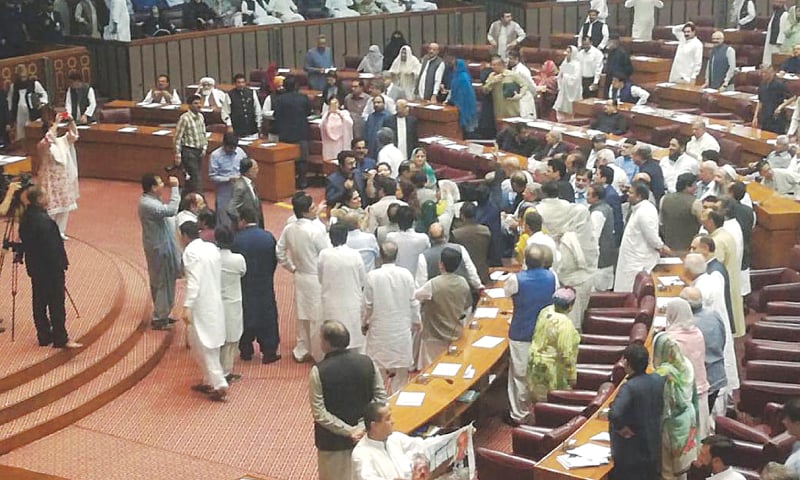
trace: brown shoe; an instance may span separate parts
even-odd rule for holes
[[[73,349],[82,348],[83,346],[84,345],[70,340],[65,343],[66,344],[60,345],[53,345],[53,348],[66,349]]]
[[[209,385],[201,384],[197,384],[192,386],[191,385],[191,390],[205,394],[210,394],[214,392],[214,388]]]
[[[227,395],[227,387],[224,387],[217,390],[212,391],[208,396],[209,399],[216,402],[225,402]]]

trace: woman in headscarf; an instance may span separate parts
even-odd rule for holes
[[[653,343],[653,366],[658,374],[665,377],[664,392],[664,401],[662,417],[662,479],[684,479],[687,471],[696,457],[699,449],[698,434],[698,400],[692,364],[683,354],[678,344],[664,331],[655,336]]]
[[[707,379],[705,364],[705,341],[702,333],[695,324],[690,304],[682,298],[676,298],[668,303],[666,309],[666,334],[679,345],[681,351],[690,362],[694,370],[699,406],[706,406],[708,402],[709,383]],[[698,408],[698,438],[705,438],[710,432],[710,420],[708,408]]]
[[[323,114],[320,129],[322,140],[323,160],[330,160],[336,159],[339,153],[350,148],[352,140],[352,133],[353,121],[348,111],[340,108],[338,98],[332,97],[328,102],[328,110]]]
[[[450,81],[450,90],[447,102],[457,107],[459,114],[459,124],[465,137],[474,131],[477,125],[478,120],[477,101],[472,83],[472,79],[467,67],[466,62],[462,59],[457,59],[454,72]]]
[[[436,202],[429,200],[423,203],[420,209],[420,211],[415,222],[415,231],[421,233],[427,234],[430,226],[438,221],[438,218],[436,214],[437,207]]]
[[[390,40],[384,49],[383,67],[383,71],[389,70],[394,60],[399,54],[402,47],[408,44],[401,31],[394,31],[391,36]]]
[[[436,178],[434,170],[427,161],[426,149],[419,147],[413,150],[410,158],[414,170],[423,172],[425,175],[427,180],[425,186],[427,188],[435,188],[436,184]]]
[[[780,52],[784,54],[791,54],[793,47],[798,43],[800,43],[800,10],[797,6],[793,6],[788,9],[788,12],[786,26],[785,36],[784,43],[781,45]]]
[[[369,48],[367,53],[358,66],[356,71],[360,72],[374,74],[380,74],[383,70],[384,55],[382,54],[378,45],[371,45]]]
[[[575,300],[575,292],[569,288],[560,288],[553,293],[552,304],[542,309],[537,318],[531,345],[527,373],[531,402],[546,401],[548,392],[552,390],[571,389],[577,380],[577,362],[578,348],[581,338],[567,314],[573,307]]]
[[[445,233],[445,239],[449,242],[449,237],[453,222],[456,214],[457,208],[460,208],[460,191],[458,185],[451,180],[442,179],[438,181],[437,185],[438,199],[436,211],[439,223],[441,224]]]
[[[558,69],[555,63],[551,59],[544,62],[538,73],[533,77],[536,85],[540,87],[545,87],[545,90],[539,95],[540,103],[537,107],[537,111],[541,116],[549,112],[552,108],[556,98],[558,89],[557,80]]]
[[[390,89],[390,94],[394,99],[403,98],[410,100],[416,98],[414,92],[417,82],[417,78],[421,69],[421,63],[418,58],[414,56],[410,46],[404,45],[397,56],[389,69],[392,81],[392,86]]]
[[[582,81],[581,64],[577,55],[577,47],[570,45],[566,50],[566,56],[561,65],[557,77],[557,81],[558,91],[554,106],[558,120],[573,118],[573,102],[582,98]]]
[[[416,186],[411,182],[404,179],[398,179],[396,193],[395,195],[397,199],[401,200],[407,203],[417,217],[420,214],[421,208],[416,192]]]
[[[583,316],[588,304],[594,274],[596,270],[599,253],[598,241],[594,233],[590,220],[590,212],[586,206],[573,203],[571,219],[562,232],[553,231],[549,233],[556,239],[559,259],[555,270],[562,285],[571,287],[575,291],[576,297],[575,304],[570,314],[574,326],[580,331],[582,327]]]
[[[70,117],[66,134],[58,137],[58,124],[55,111],[46,106],[42,111],[44,138],[38,143],[37,148],[41,162],[37,174],[40,183],[48,198],[47,212],[57,224],[63,239],[67,239],[66,232],[68,217],[71,211],[77,209],[77,200],[79,196],[77,153],[74,144],[80,138],[74,119]]]

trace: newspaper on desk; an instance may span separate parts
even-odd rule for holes
[[[610,447],[588,442],[578,447],[569,450],[563,455],[557,456],[557,461],[563,466],[568,469],[597,466],[607,464],[611,455]]]
[[[0,155],[0,166],[4,165],[8,165],[14,163],[21,162],[19,161],[23,161],[28,157],[22,156],[12,156]]]
[[[431,479],[452,480],[471,480],[476,478],[476,469],[472,435],[475,428],[470,424],[451,433],[429,437],[425,439],[423,453],[428,460]]]

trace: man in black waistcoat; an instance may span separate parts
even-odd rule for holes
[[[233,77],[235,88],[228,92],[230,103],[230,110],[227,121],[228,125],[238,137],[245,137],[259,133],[262,119],[260,103],[256,91],[247,87],[247,81],[245,75],[238,73]]]
[[[69,340],[65,325],[66,314],[65,307],[65,272],[68,267],[68,261],[62,237],[57,225],[46,212],[48,201],[46,192],[39,186],[29,188],[27,195],[29,205],[20,220],[19,233],[22,244],[27,273],[31,279],[33,303],[33,315],[39,346],[51,345],[55,348],[78,348],[83,345]]]
[[[338,321],[325,321],[320,329],[322,350],[326,357],[311,369],[310,377],[311,407],[315,423],[314,428],[315,444],[317,448],[319,480],[338,480],[351,478],[351,454],[355,445],[365,432],[361,419],[367,405],[372,401],[386,402],[386,395],[382,378],[373,361],[367,356],[347,349],[350,341],[350,335],[346,327]]]
[[[437,101],[439,91],[443,82],[446,65],[443,60],[439,55],[440,47],[437,43],[430,43],[428,47],[428,52],[422,60],[422,64],[418,78],[417,91],[419,97],[423,100]]]
[[[607,25],[598,19],[599,11],[595,9],[590,9],[588,12],[588,19],[581,27],[579,31],[578,42],[578,47],[580,47],[580,38],[589,37],[593,46],[601,50],[604,50],[609,39],[609,30]]]
[[[65,108],[67,113],[79,124],[86,124],[94,121],[94,115],[97,106],[95,92],[93,88],[84,82],[79,72],[73,72],[69,74],[70,87],[67,90],[65,98]]]
[[[311,114],[311,105],[306,95],[298,92],[295,77],[288,77],[284,82],[284,88],[285,92],[278,97],[273,105],[274,115],[273,123],[277,128],[278,137],[280,142],[297,144],[300,148],[300,157],[295,160],[296,180],[296,188],[303,189],[307,187],[306,173],[309,142],[309,130],[307,117]]]

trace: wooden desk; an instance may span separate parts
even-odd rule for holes
[[[33,170],[32,158],[30,156],[26,156],[24,160],[17,161],[9,164],[3,165],[2,168],[3,174],[8,175],[12,175],[16,176],[25,173],[31,173]],[[9,156],[18,156],[16,155],[6,155]],[[1,158],[4,155],[0,155]]]
[[[418,137],[422,138],[430,136],[439,135],[460,140],[464,138],[459,123],[459,114],[458,110],[455,106],[447,105],[433,105],[428,101],[417,101],[415,102],[410,102],[410,114],[418,119]],[[441,109],[430,107],[442,107]]]
[[[180,116],[188,110],[187,104],[175,105],[159,105],[155,107],[149,106],[145,106],[140,103],[128,100],[115,100],[105,104],[103,109],[129,109],[131,116],[131,123],[137,125],[147,125],[156,126],[166,124],[176,124]],[[219,109],[204,108],[200,111],[204,115],[206,125],[218,124],[222,124],[221,113]]]
[[[476,330],[470,329],[466,326],[460,339],[454,343],[458,349],[457,355],[450,355],[446,352],[439,356],[434,363],[421,373],[431,373],[438,363],[459,363],[463,365],[455,377],[433,377],[424,385],[412,379],[400,392],[426,392],[422,406],[416,407],[396,406],[397,395],[392,396],[390,403],[395,430],[409,434],[425,424],[432,423],[442,426],[451,425],[471,404],[457,402],[458,397],[469,389],[484,390],[489,386],[488,377],[490,373],[497,373],[507,368],[508,326],[512,314],[513,304],[511,298],[492,299],[488,297],[482,297],[478,304],[479,307],[497,307],[499,312],[496,318],[490,319],[483,318],[478,320],[480,328]],[[502,337],[504,341],[492,349],[477,348],[472,346],[473,342],[487,335]],[[463,379],[464,369],[471,364],[476,372],[472,379]],[[502,283],[496,281],[492,288],[502,287]],[[510,269],[497,269],[507,271]]]
[[[668,80],[672,64],[672,59],[654,57],[642,55],[632,55],[631,60],[634,72],[631,77],[633,83],[639,85],[648,83],[663,82]]]
[[[788,265],[791,247],[800,241],[800,203],[788,197],[779,195],[773,190],[757,182],[750,182],[747,186],[747,190],[753,202],[758,221],[752,233],[752,256],[751,260],[752,268],[768,268],[779,267]]]
[[[563,450],[559,448],[546,455],[534,468],[536,480],[564,480],[568,479],[593,480],[600,480],[607,479],[609,473],[613,467],[613,461],[608,464],[595,467],[580,468],[569,470],[565,468],[557,461],[557,457],[563,454]],[[610,406],[619,391],[619,386],[598,411],[578,430],[567,440],[575,440],[576,445],[581,445],[589,441],[591,437],[599,433],[609,431],[609,420],[600,418],[601,412]],[[659,289],[658,277],[666,275],[676,275],[684,277],[682,265],[657,265],[652,274],[656,290],[656,297],[678,297],[683,286],[674,286],[663,289]],[[650,351],[652,348],[652,339],[656,329],[652,327],[645,345]],[[663,315],[657,311],[656,316]]]
[[[175,156],[173,130],[167,135],[157,136],[152,133],[163,129],[147,126],[138,126],[136,132],[123,133],[118,130],[128,125],[116,124],[96,124],[79,130],[80,139],[76,144],[78,156],[79,173],[81,177],[134,181],[140,181],[141,175],[147,172],[163,174],[165,166],[173,164]],[[294,160],[300,154],[298,145],[279,143],[269,147],[262,147],[265,141],[260,140],[241,147],[258,163],[261,171],[255,183],[263,200],[276,201],[284,200],[294,192]],[[41,123],[32,121],[26,127],[26,150],[33,157],[35,169],[39,165],[36,144],[41,136]],[[221,146],[222,135],[215,133],[209,137],[209,153]],[[208,179],[208,155],[200,166],[205,185],[210,189],[212,185]]]
[[[760,31],[760,39],[757,44],[753,44],[752,42],[754,31],[750,30],[740,30],[732,28],[725,28],[723,31],[726,44],[731,45],[735,48],[741,45],[752,45],[763,46],[766,38],[766,31]]]
[[[619,109],[633,111],[634,117],[640,119],[637,124],[645,123],[652,126],[679,125],[681,134],[690,137],[692,133],[692,123],[696,120],[704,120],[710,131],[716,130],[723,133],[725,137],[740,143],[742,147],[742,163],[748,163],[757,161],[768,155],[772,148],[766,141],[775,139],[777,135],[771,132],[724,120],[707,119],[700,115],[694,115],[649,106],[635,106],[628,104],[621,104]],[[594,99],[587,99],[574,102],[574,112],[580,116],[592,116],[594,104]]]

